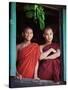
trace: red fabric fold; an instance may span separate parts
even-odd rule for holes
[[[18,56],[18,60],[17,71],[21,74],[23,78],[33,78],[36,64],[39,59],[40,55],[40,51],[39,47],[36,43],[32,43],[26,47],[21,49],[19,52]]]
[[[40,62],[39,69],[39,73],[38,71],[39,77],[40,78],[45,80],[49,80],[60,81],[61,72],[61,68],[60,57],[59,57],[55,59],[44,60],[43,62]],[[43,52],[47,51],[48,49],[53,48],[56,50],[59,48],[59,45],[55,43],[51,43],[53,44],[46,46],[43,50]]]

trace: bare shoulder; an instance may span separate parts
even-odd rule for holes
[[[16,46],[17,50],[19,50],[20,49],[22,44],[19,44]]]
[[[40,45],[40,50],[42,54],[44,46],[44,45]]]
[[[44,47],[44,45],[40,45],[40,49],[43,49]]]

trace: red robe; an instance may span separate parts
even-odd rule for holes
[[[49,80],[59,81],[60,79],[61,74],[60,73],[61,70],[60,69],[61,66],[60,61],[60,57],[59,57],[55,59],[50,60],[52,59],[46,60],[44,60],[40,62],[39,69],[39,73],[38,71],[39,77],[40,79]],[[43,47],[43,52],[44,52],[50,49],[50,48],[54,48],[56,50],[60,47],[55,43],[53,43],[49,45],[44,48]]]
[[[21,49],[18,54],[18,63],[17,68],[18,74],[19,72],[22,76],[22,78],[33,78],[36,64],[39,59],[40,55],[40,50],[38,44],[34,43],[32,43],[26,47]]]

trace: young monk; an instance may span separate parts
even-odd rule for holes
[[[31,42],[31,41],[33,37],[33,32],[32,28],[28,27],[25,27],[23,31],[22,32],[22,37],[24,38],[24,42],[20,43],[22,44],[17,45],[17,78],[21,79],[24,78],[34,78],[38,75],[34,75],[34,72],[36,74],[35,68],[38,60],[40,56],[40,50],[38,44],[34,43]],[[36,69],[37,71],[37,68]]]
[[[22,36],[24,39],[24,40],[21,44],[17,45],[17,68],[16,66],[17,70],[17,78],[22,79],[23,78],[27,78],[38,79],[37,74],[38,66],[38,62],[39,58],[43,56],[45,53],[45,58],[50,52],[54,51],[52,52],[56,51],[51,48],[52,49],[48,49],[50,50],[42,54],[41,55],[40,57],[40,48],[38,44],[36,43],[32,43],[31,41],[33,37],[33,32],[32,28],[28,27],[25,27],[23,31],[22,32]]]
[[[44,62],[40,62],[39,69],[39,70],[38,74],[40,79],[48,80],[59,81],[60,81],[60,75],[61,77],[60,73],[61,75],[60,64],[60,48],[58,44],[56,43],[51,42],[53,41],[53,33],[54,35],[52,28],[50,27],[46,27],[48,28],[45,28],[43,35],[44,38],[46,43],[45,44],[40,46],[41,53],[43,53],[49,50],[50,48],[54,50],[54,53],[53,51],[49,53],[46,57],[42,56],[39,58],[44,60],[42,61]]]

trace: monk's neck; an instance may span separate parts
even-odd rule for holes
[[[29,41],[25,40],[24,43],[25,44],[29,45],[31,42],[32,41]]]
[[[48,45],[52,44],[52,42],[46,42],[47,46]]]

